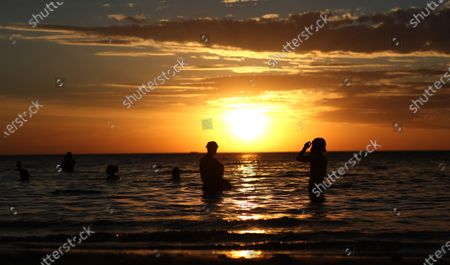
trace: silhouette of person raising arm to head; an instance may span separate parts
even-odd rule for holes
[[[313,191],[315,184],[319,185],[323,182],[325,177],[327,173],[327,164],[326,147],[326,143],[325,139],[321,138],[315,138],[312,143],[310,142],[305,143],[303,149],[299,153],[297,157],[297,161],[310,163],[310,176],[308,188],[309,194],[311,201],[318,202],[323,202],[325,199],[323,193],[318,194],[314,194]],[[310,156],[304,156],[305,152],[311,147],[311,151]]]
[[[216,194],[220,193],[224,190],[231,189],[231,185],[229,181],[223,178],[224,172],[224,167],[220,161],[215,157],[218,147],[216,142],[213,141],[208,143],[206,147],[208,152],[200,161],[200,171],[201,177],[203,184],[203,191],[208,194]]]

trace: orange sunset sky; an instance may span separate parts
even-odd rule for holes
[[[1,74],[0,87],[0,122],[1,127],[0,154],[50,154],[71,151],[75,153],[120,153],[203,152],[206,141],[215,140],[220,144],[219,152],[260,152],[297,151],[305,142],[317,137],[325,137],[330,151],[361,150],[373,139],[377,139],[383,150],[450,150],[449,81],[414,115],[410,109],[411,100],[417,99],[425,89],[450,70],[450,6],[443,6],[414,30],[408,24],[413,15],[426,5],[426,1],[397,1],[393,4],[373,4],[364,8],[350,0],[337,4],[308,4],[302,1],[244,1],[194,1],[189,5],[184,1],[136,1],[131,4],[125,1],[78,1],[74,3],[67,2],[33,29],[28,22],[32,15],[44,9],[45,3],[26,4],[23,8],[16,3],[1,3],[0,38]],[[181,72],[142,98],[129,110],[121,102],[142,84],[152,80],[175,64],[180,57],[188,64]],[[267,63],[271,56],[281,52],[281,47],[326,13],[330,23],[280,60],[278,67],[269,67]],[[33,100],[38,100],[44,107],[12,135],[5,137],[4,131],[20,112],[26,111]],[[211,120],[212,128],[202,128],[202,120]],[[55,86],[56,78],[65,78],[63,87]],[[402,132],[396,131],[393,123],[401,123]]]

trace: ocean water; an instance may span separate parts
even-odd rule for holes
[[[198,164],[201,154],[145,155],[76,155],[76,173],[58,173],[56,167],[63,156],[0,156],[0,247],[56,247],[68,237],[82,231],[82,227],[91,225],[96,234],[83,244],[83,248],[186,250],[228,251],[237,249],[244,250],[291,251],[329,253],[361,253],[386,252],[423,254],[430,253],[450,239],[450,152],[379,152],[371,154],[332,185],[326,194],[327,201],[322,204],[310,204],[307,193],[309,165],[295,161],[295,153],[239,154],[218,154],[225,167],[225,174],[235,188],[218,198],[206,198],[202,195]],[[329,170],[336,170],[353,156],[350,152],[329,153]],[[121,180],[117,182],[106,181],[104,172],[107,164],[119,165]],[[14,165],[20,159],[33,177],[28,183],[20,182]],[[181,183],[175,184],[170,182],[170,172],[175,165],[182,169]]]

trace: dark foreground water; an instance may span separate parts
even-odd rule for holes
[[[324,253],[369,253],[387,251],[420,255],[432,252],[450,239],[450,152],[380,152],[371,154],[345,176],[337,181],[327,194],[327,201],[321,205],[310,204],[307,195],[308,165],[293,161],[296,154],[231,154],[219,155],[225,166],[227,177],[235,187],[216,200],[203,198],[198,170],[198,161],[202,155],[118,155],[76,156],[76,172],[71,174],[57,173],[56,166],[62,157],[49,156],[0,157],[0,243],[2,248],[58,247],[70,236],[82,232],[82,226],[91,225],[96,234],[82,244],[82,248],[133,249],[230,252],[234,255],[257,256],[266,251],[298,251]],[[337,169],[352,157],[352,153],[329,153],[329,170]],[[116,183],[106,182],[104,172],[106,164],[118,164],[122,179]],[[16,160],[21,160],[33,176],[28,183],[19,182],[15,166]],[[176,165],[183,170],[181,184],[170,183],[170,171]]]

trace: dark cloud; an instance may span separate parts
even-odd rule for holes
[[[315,50],[327,52],[334,51],[369,52],[392,51],[403,53],[419,51],[433,51],[450,54],[450,9],[445,9],[430,15],[416,28],[411,28],[410,21],[420,10],[411,9],[391,12],[384,14],[363,15],[358,17],[329,15],[332,20],[327,27],[318,32],[310,39],[304,42],[296,51],[303,52]],[[222,20],[212,19],[180,20],[165,21],[155,25],[132,25],[101,27],[45,26],[52,29],[68,29],[84,33],[99,35],[111,35],[127,37],[135,37],[160,41],[174,41],[179,42],[200,41],[200,36],[204,33],[209,33],[211,44],[228,46],[258,51],[280,51],[284,43],[291,40],[305,29],[304,27],[314,23],[321,16],[317,11],[303,14],[292,15],[286,19],[262,19],[233,20],[227,19]],[[144,21],[143,17],[136,17],[120,16],[121,19],[140,23]],[[399,42],[395,45],[394,37]]]

